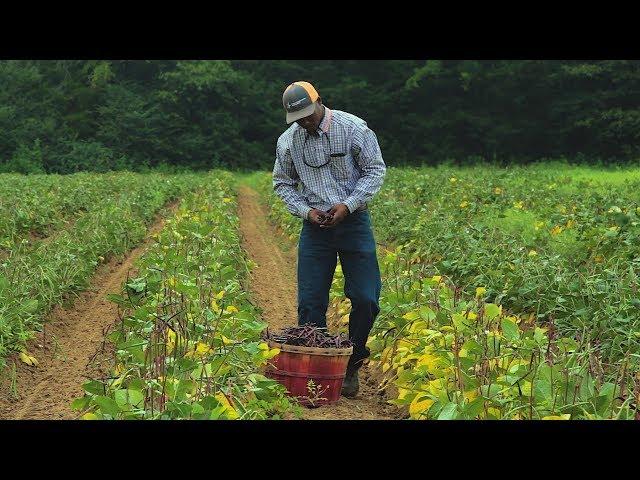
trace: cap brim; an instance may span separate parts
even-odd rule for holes
[[[294,112],[287,112],[286,116],[286,120],[287,124],[289,124],[298,120],[304,118],[313,114],[314,113],[316,104],[314,102],[301,110]]]

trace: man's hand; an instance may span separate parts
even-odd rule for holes
[[[309,220],[314,224],[322,226],[326,224],[332,217],[326,212],[316,209],[312,209],[309,213]]]
[[[325,223],[320,224],[321,228],[329,228],[334,227],[340,223],[348,214],[349,216],[349,211],[346,205],[342,203],[338,203],[331,208],[326,214],[329,215],[329,219]]]

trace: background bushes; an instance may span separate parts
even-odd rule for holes
[[[23,61],[0,61],[0,171],[66,173],[82,170],[143,170],[156,167],[206,169],[217,167],[245,169],[272,168],[276,137],[286,128],[281,103],[282,90],[293,80],[308,80],[314,84],[328,106],[362,116],[377,133],[388,165],[506,163],[526,163],[543,158],[570,158],[573,163],[611,164],[635,160],[638,156],[640,128],[640,61],[474,60],[308,61],[279,60],[205,61],[83,61],[67,60]]]

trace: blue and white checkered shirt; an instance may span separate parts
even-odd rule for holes
[[[315,135],[311,135],[295,122],[277,139],[276,158],[273,173],[273,188],[277,195],[282,198],[291,214],[307,219],[312,208],[328,211],[336,203],[345,203],[350,213],[363,209],[382,185],[386,168],[375,133],[368,127],[365,121],[354,115],[338,110],[331,110],[325,107],[325,114]]]

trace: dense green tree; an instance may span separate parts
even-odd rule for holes
[[[363,116],[378,135],[388,165],[479,161],[526,162],[546,157],[565,157],[581,162],[618,162],[638,159],[640,140],[640,61],[613,60],[593,61],[523,60],[433,60],[346,60],[219,60],[213,61],[129,60],[0,61],[0,171],[68,173],[81,170],[142,169],[159,166],[201,168],[271,168],[277,136],[287,128],[281,104],[282,90],[293,80],[307,80],[315,85],[328,106]]]

